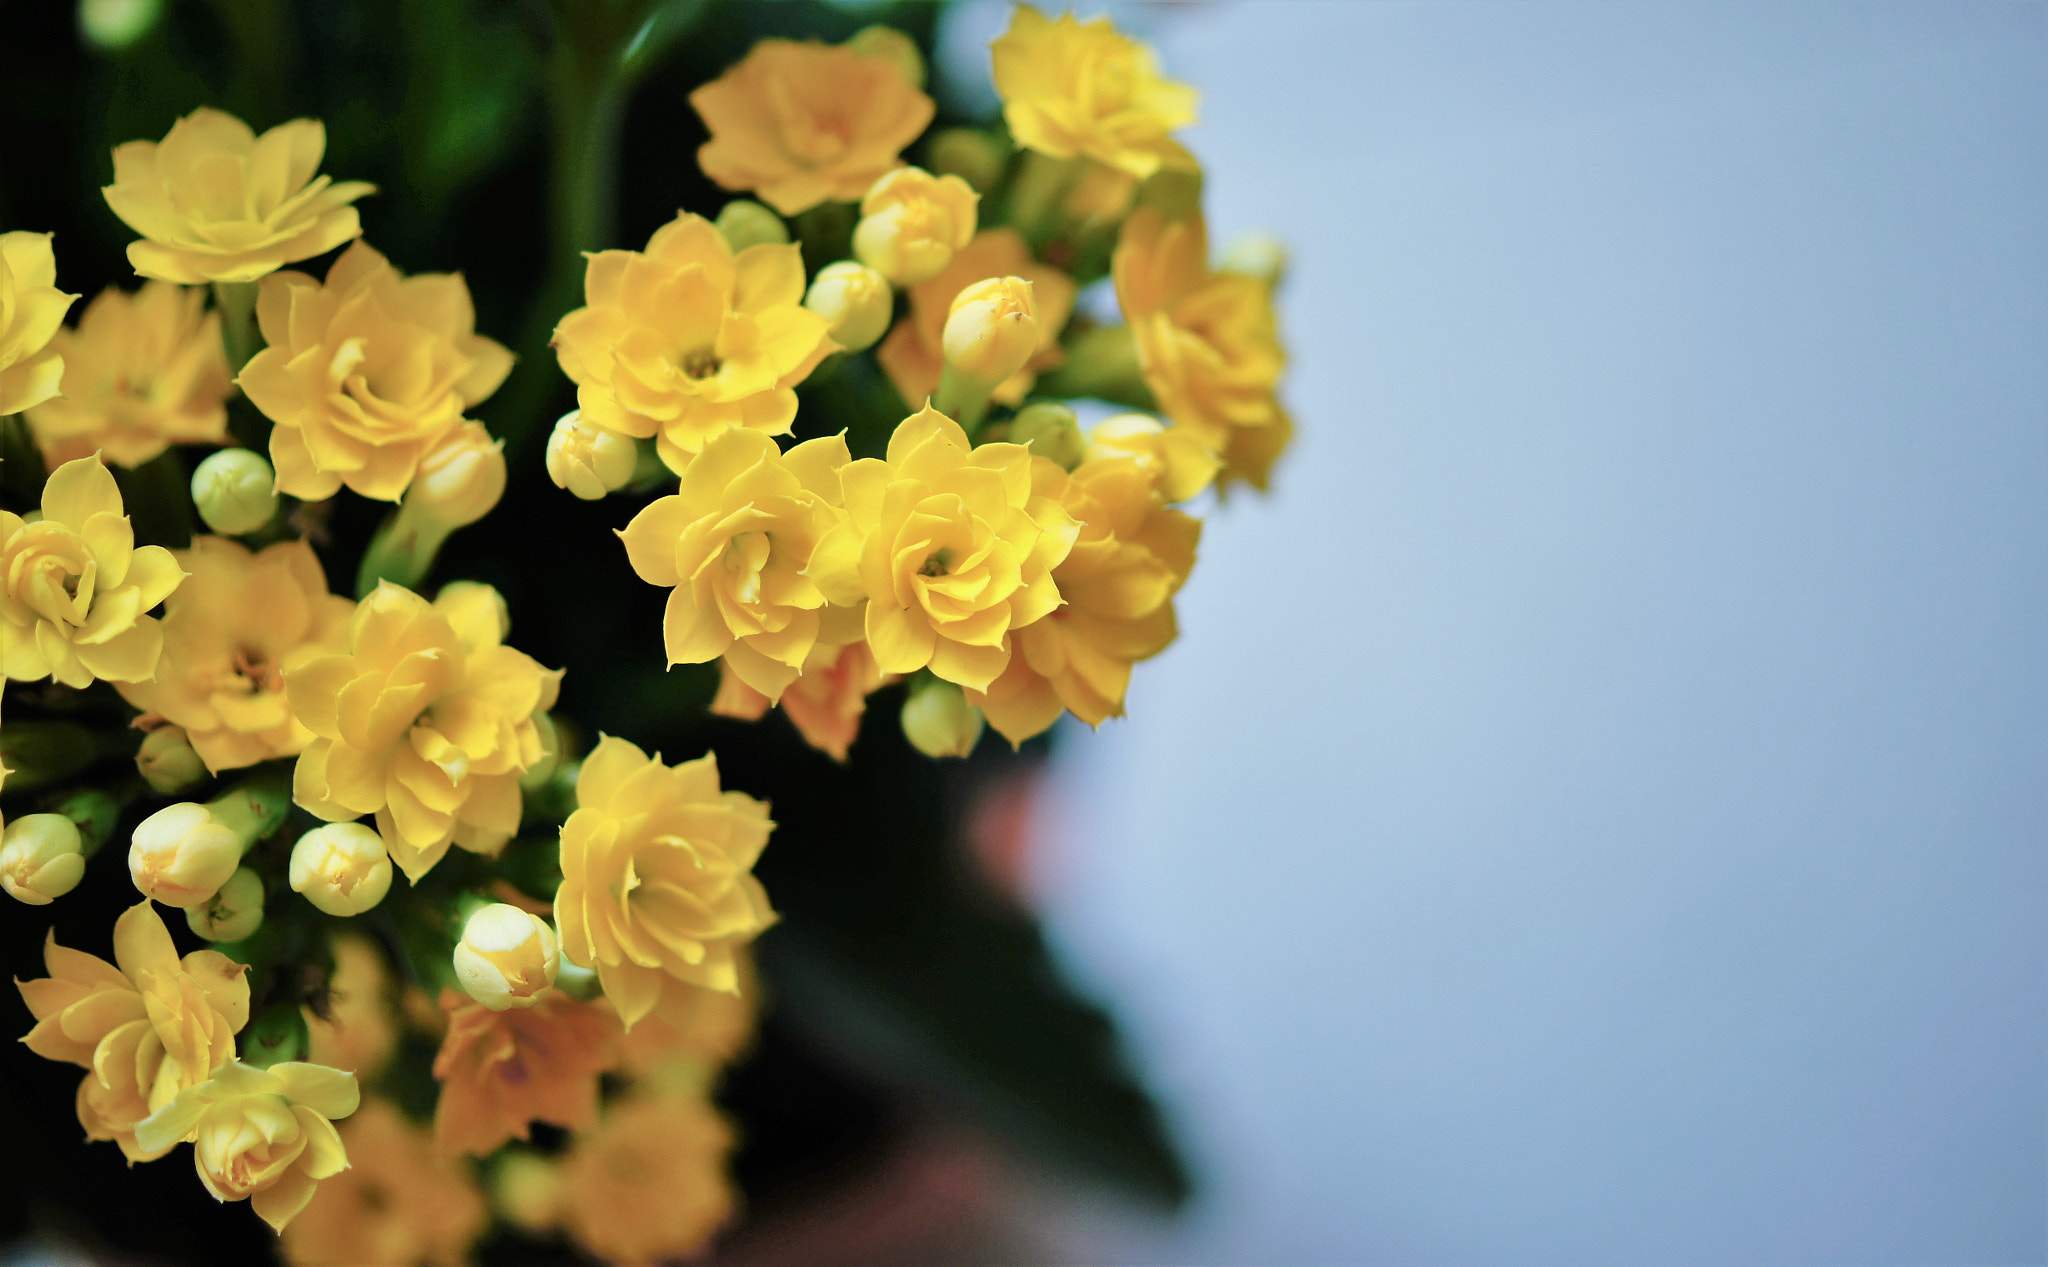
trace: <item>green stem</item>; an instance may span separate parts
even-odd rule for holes
[[[222,317],[223,343],[231,374],[238,374],[257,350],[258,338],[254,316],[259,287],[257,282],[232,283],[216,281],[213,286],[216,305]]]
[[[993,387],[979,382],[959,372],[952,365],[947,365],[931,404],[935,410],[954,419],[972,442],[987,414]]]

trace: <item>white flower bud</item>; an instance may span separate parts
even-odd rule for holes
[[[84,871],[83,841],[76,824],[63,814],[39,813],[20,817],[6,825],[4,836],[0,836],[0,889],[25,904],[44,905],[72,890],[79,883]]]
[[[888,329],[892,313],[893,295],[889,282],[873,268],[851,260],[835,262],[819,270],[805,297],[803,306],[827,320],[830,337],[846,350],[856,352],[875,344]]]
[[[288,873],[289,887],[305,896],[314,906],[330,915],[346,917],[357,915],[376,907],[386,895],[392,882],[392,864],[385,846],[377,832],[359,822],[331,823],[303,834],[292,850]]]
[[[164,724],[149,732],[142,741],[135,758],[138,771],[153,790],[163,795],[174,795],[206,780],[210,775],[203,761],[191,745],[184,728]]]
[[[463,421],[422,459],[418,471],[404,498],[405,506],[424,522],[449,530],[475,523],[496,506],[505,489],[507,476],[501,441],[493,441],[480,423]]]
[[[495,903],[476,910],[465,923],[462,939],[453,952],[454,969],[466,993],[495,1012],[533,1006],[553,986],[560,967],[559,943],[553,929],[540,918],[509,904]]]
[[[597,500],[631,482],[637,460],[637,445],[630,437],[584,422],[580,410],[573,410],[559,418],[546,445],[545,464],[551,481],[580,499]]]
[[[186,909],[211,899],[239,868],[244,843],[235,831],[216,820],[204,805],[183,801],[158,811],[139,823],[133,835],[128,859],[131,876],[139,892],[163,904]]]
[[[271,521],[278,506],[274,469],[264,457],[247,449],[231,448],[212,453],[198,464],[191,481],[191,494],[200,516],[213,532],[230,536],[253,532]]]
[[[240,941],[256,932],[264,920],[264,891],[261,878],[249,867],[240,867],[211,899],[186,909],[187,923],[194,933],[207,940],[217,942]]]
[[[912,690],[902,708],[901,723],[904,734],[913,746],[930,758],[964,757],[971,753],[983,731],[985,722],[981,709],[968,703],[960,687],[951,683],[934,680]]]
[[[964,288],[953,300],[941,339],[947,365],[974,383],[993,388],[1022,370],[1036,352],[1040,331],[1032,282],[1016,277],[989,278]]]

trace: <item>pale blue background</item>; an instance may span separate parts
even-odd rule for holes
[[[1268,227],[1296,252],[1283,308],[1301,438],[1270,501],[1242,500],[1212,516],[1174,650],[1138,672],[1127,721],[1068,736],[1038,886],[1073,969],[1119,1007],[1210,1184],[1178,1230],[1064,1206],[1049,1220],[1077,1257],[1106,1261],[1426,1263],[2042,1262],[2048,1212],[2048,88],[2048,11],[2040,6],[1357,5],[1293,3],[1117,13],[1153,35],[1168,71],[1203,87],[1205,123],[1186,138],[1208,164],[1215,237]],[[959,19],[956,42],[1003,21],[987,9]]]

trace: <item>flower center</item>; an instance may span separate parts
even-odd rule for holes
[[[232,662],[236,681],[233,685],[243,693],[251,695],[261,692],[277,692],[282,690],[281,672],[263,651],[244,646],[235,648]]]
[[[685,376],[695,380],[702,380],[714,376],[721,367],[722,363],[714,351],[706,348],[685,355],[680,367]]]
[[[927,558],[919,569],[919,576],[934,577],[945,576],[949,574],[951,555],[950,549],[942,547]]]

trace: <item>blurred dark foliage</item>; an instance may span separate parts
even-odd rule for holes
[[[806,746],[779,713],[753,725],[708,716],[716,666],[662,669],[661,591],[637,581],[613,537],[645,498],[579,502],[547,483],[537,441],[574,396],[545,347],[549,329],[578,295],[561,295],[564,230],[550,193],[563,83],[582,72],[565,25],[634,19],[626,35],[663,45],[620,99],[617,199],[582,230],[590,245],[636,246],[681,207],[711,216],[726,199],[693,161],[704,132],[686,97],[766,34],[841,40],[869,22],[901,27],[929,49],[940,8],[920,3],[846,9],[818,3],[654,5],[657,26],[638,27],[647,0],[568,0],[556,5],[468,0],[170,0],[151,34],[116,54],[83,47],[72,6],[55,0],[0,0],[8,70],[0,79],[0,228],[55,231],[60,285],[88,299],[107,284],[136,285],[123,251],[130,236],[101,200],[114,143],[161,136],[176,117],[206,103],[233,111],[259,129],[306,114],[327,123],[327,172],[381,187],[360,205],[366,238],[405,271],[463,271],[476,300],[479,328],[516,348],[522,364],[477,416],[511,443],[511,490],[494,516],[453,538],[427,588],[456,577],[488,580],[508,598],[516,646],[567,671],[558,715],[684,759],[715,748],[728,785],[770,799],[779,827],[759,871],[784,920],[758,944],[768,1009],[753,1056],[730,1073],[721,1096],[745,1140],[734,1164],[750,1219],[772,1219],[833,1185],[853,1181],[916,1120],[963,1115],[1039,1161],[1169,1205],[1184,1200],[1189,1183],[1153,1104],[1122,1062],[1109,1018],[1065,985],[1031,917],[994,888],[961,844],[979,790],[1044,758],[1042,741],[1013,754],[992,737],[969,762],[933,763],[907,748],[895,723],[899,691],[876,695],[864,733],[843,767]],[[80,1070],[43,1061],[10,1042],[1,1063],[14,1181],[0,1186],[0,1243],[40,1229],[144,1261],[214,1263],[262,1260],[272,1236],[245,1208],[215,1206],[179,1154],[129,1170],[112,1144],[83,1145],[71,1101]],[[11,906],[0,934],[9,973],[36,976],[47,914],[64,944],[107,955],[113,918],[136,899],[118,859],[129,822],[75,893],[40,911]],[[904,408],[889,385],[859,361],[805,393],[798,435],[848,430],[856,452],[877,454]],[[321,549],[331,582],[344,588],[381,509],[344,494]],[[569,1251],[501,1237],[483,1247],[485,1262],[555,1262]],[[33,494],[35,454],[7,453],[10,503]],[[140,538],[182,546],[189,523],[137,523]],[[48,791],[8,795],[8,816],[44,808]],[[3,1023],[20,1035],[32,1020],[10,989]],[[127,776],[116,752],[85,781]],[[170,479],[201,455],[175,452]]]

